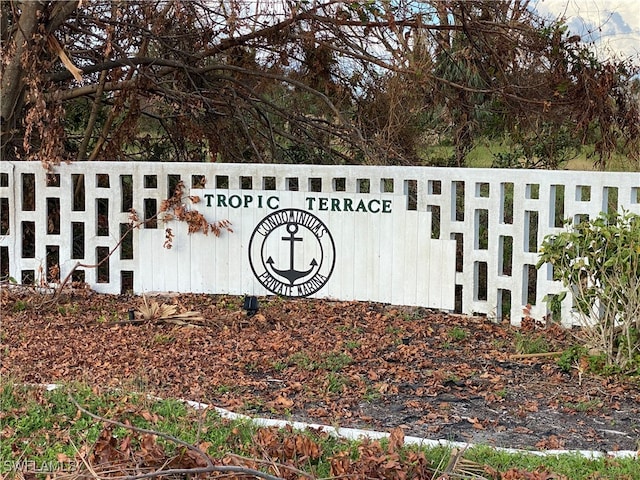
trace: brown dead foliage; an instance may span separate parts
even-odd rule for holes
[[[571,334],[562,328],[526,321],[522,330],[482,318],[371,303],[300,299],[263,298],[258,313],[250,318],[242,310],[242,298],[228,296],[173,294],[152,299],[175,313],[198,312],[198,324],[178,324],[162,322],[127,323],[130,310],[139,310],[144,303],[142,297],[99,295],[87,290],[70,291],[44,310],[40,297],[4,287],[0,299],[3,316],[2,363],[0,373],[29,383],[50,383],[80,380],[93,385],[122,386],[160,396],[186,398],[256,416],[277,417],[335,425],[393,431],[392,446],[403,443],[400,434],[511,447],[585,449],[594,450],[636,450],[640,436],[640,390],[637,382],[563,371],[552,357],[514,358],[516,338],[543,336],[549,351],[564,350],[571,342]],[[313,459],[317,452],[303,439],[289,436],[281,453],[273,452],[274,461],[285,462],[292,456]],[[394,469],[397,459],[380,457],[376,468]],[[339,476],[350,460],[335,458],[334,474]],[[269,453],[274,446],[266,431],[261,447]],[[363,444],[369,455],[376,457],[374,444]]]

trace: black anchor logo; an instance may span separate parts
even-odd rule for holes
[[[288,280],[290,285],[293,286],[296,281],[309,275],[318,265],[314,257],[310,263],[310,268],[307,270],[297,270],[294,268],[295,248],[296,242],[303,242],[303,237],[295,237],[299,229],[298,223],[288,222],[286,228],[289,235],[281,237],[282,240],[289,242],[289,269],[279,269],[274,266],[274,259],[270,256],[265,262],[275,274]]]
[[[319,218],[305,210],[289,208],[276,211],[263,218],[256,226],[249,241],[249,262],[254,276],[265,289],[277,295],[288,297],[306,297],[314,294],[324,287],[331,276],[334,269],[336,258],[335,244],[328,228]],[[282,252],[285,258],[274,255],[275,259],[266,252]],[[306,260],[313,256],[306,266],[301,265],[303,255]]]

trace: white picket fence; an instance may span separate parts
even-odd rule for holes
[[[36,162],[1,162],[0,167],[0,274],[24,283],[60,281],[79,264],[92,265],[109,256],[98,268],[78,267],[72,277],[103,293],[142,292],[154,289],[264,295],[270,293],[246,273],[248,267],[247,250],[252,227],[271,211],[263,205],[234,226],[242,230],[217,239],[189,237],[185,243],[185,225],[169,224],[175,235],[173,253],[162,247],[165,226],[152,220],[120,241],[129,224],[131,208],[143,219],[152,217],[180,180],[193,195],[221,192],[239,197],[272,194],[281,198],[278,207],[293,207],[296,201],[319,207],[320,198],[336,198],[342,209],[346,197],[355,206],[360,199],[375,199],[369,217],[313,211],[331,230],[335,244],[348,246],[337,262],[344,272],[312,294],[316,297],[364,300],[423,306],[491,316],[500,319],[507,316],[518,325],[528,304],[535,319],[549,314],[545,296],[558,294],[564,287],[553,279],[550,265],[535,270],[539,247],[545,235],[561,231],[563,219],[593,218],[601,212],[622,209],[640,214],[640,173],[402,167],[192,163],[82,162],[61,165],[49,174]],[[384,198],[407,221],[390,220],[378,211]],[[207,268],[198,263],[198,254],[209,249],[223,255]],[[571,295],[562,302],[562,321],[569,326],[574,321]],[[235,213],[230,205],[222,205],[227,209],[206,211],[217,218]],[[205,202],[186,206],[203,211]],[[375,257],[376,264],[366,268],[366,259]],[[217,273],[226,269],[226,281]]]

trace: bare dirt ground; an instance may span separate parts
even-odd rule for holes
[[[418,308],[396,307],[382,304],[272,298],[262,299],[259,313],[249,318],[243,310],[241,297],[202,295],[170,295],[147,298],[165,307],[150,321],[141,321],[139,312],[131,323],[129,312],[141,309],[144,304],[142,297],[100,295],[84,290],[67,293],[52,303],[50,298],[2,286],[1,376],[31,383],[82,382],[142,390],[159,396],[192,399],[250,415],[387,431],[401,425],[407,435],[527,449],[639,450],[640,446],[640,378],[601,377],[584,370],[584,361],[562,369],[556,357],[515,357],[518,348],[535,343],[557,352],[572,345],[571,333],[556,326],[542,326],[526,321],[521,329],[475,317],[455,315]],[[177,314],[195,310],[199,315],[183,315],[181,319],[158,319],[172,310]]]

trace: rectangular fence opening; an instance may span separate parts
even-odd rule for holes
[[[497,303],[498,307],[497,318],[501,320],[509,319],[511,315],[511,307],[512,309],[511,300],[511,291],[506,289],[498,289],[498,299]]]
[[[602,211],[609,215],[614,214],[618,209],[618,187],[604,187]]]
[[[0,235],[8,235],[10,232],[10,226],[9,203],[9,199],[5,197],[0,197]]]
[[[457,284],[455,286],[455,295],[454,312],[457,313],[462,313],[463,311],[463,285]]]
[[[546,294],[548,310],[548,316],[552,321],[556,323],[560,323],[562,319],[561,310],[561,304],[558,299],[560,295],[554,294]]]
[[[121,212],[130,212],[133,208],[133,179],[132,175],[120,175],[121,197]]]
[[[145,228],[152,229],[157,228],[157,199],[152,198],[144,199],[144,224]]]
[[[574,226],[576,226],[580,224],[580,223],[587,222],[589,221],[590,217],[588,214],[575,214],[573,222]]]
[[[109,200],[106,198],[97,198],[96,201],[96,236],[109,236]]]
[[[120,259],[125,260],[132,259],[134,258],[133,239],[133,232],[131,229],[129,224],[125,223],[120,223],[120,236],[121,240],[120,249]]]
[[[101,188],[108,188],[110,187],[110,183],[109,174],[99,173],[97,174],[96,175],[96,187]]]
[[[475,250],[488,250],[489,234],[489,211],[486,209],[476,209],[475,212]]]
[[[24,285],[33,285],[35,282],[35,274],[34,270],[31,269],[21,270],[21,283]]]
[[[500,206],[501,211],[500,213],[501,223],[506,224],[513,224],[513,217],[514,195],[514,184],[511,182],[501,183],[501,187]]]
[[[249,176],[240,176],[240,188],[243,190],[251,190],[253,187],[253,177]]]
[[[489,198],[490,194],[490,184],[485,182],[480,182],[482,183],[476,183],[476,197],[481,198]]]
[[[122,270],[121,273],[121,294],[128,294],[133,292],[134,286],[134,271]]]
[[[71,194],[72,200],[72,211],[85,211],[85,193],[84,174],[71,174],[72,182],[72,186],[73,186]]]
[[[54,283],[60,281],[60,269],[59,246],[55,245],[47,245],[46,248],[46,278],[48,282]]]
[[[526,252],[537,252],[538,248],[538,211],[525,211],[525,222],[524,243],[525,241],[524,250]]]
[[[451,233],[451,239],[456,241],[456,272],[462,272],[464,265],[464,235],[461,233]]]
[[[427,205],[427,211],[431,213],[431,239],[440,239],[440,206],[436,205]]]
[[[143,180],[144,189],[145,188],[149,189],[153,189],[157,188],[157,175],[144,175]]]
[[[82,222],[72,222],[72,259],[83,259],[85,256],[85,234],[84,230],[85,224]]]
[[[499,275],[508,276],[512,276],[513,248],[513,237],[509,236],[499,236],[499,257],[498,268]]]
[[[316,177],[312,178],[308,178],[308,190],[311,192],[322,192],[322,178]]]
[[[417,210],[418,204],[418,184],[417,180],[405,180],[405,195],[407,195],[407,203],[406,208],[413,211]]]
[[[29,173],[23,173],[22,176],[22,211],[35,211],[36,201],[36,189],[35,174]]]
[[[550,215],[549,217],[551,222],[550,226],[558,228],[563,226],[565,218],[565,185],[551,185],[551,194],[549,206],[550,210]]]
[[[276,178],[272,176],[265,176],[267,177],[263,177],[263,190],[276,190]],[[218,187],[216,188],[220,188],[222,187]]]
[[[179,175],[173,174],[169,174],[167,177],[167,198],[173,197],[175,193],[178,185],[181,180],[181,176]]]
[[[357,179],[356,183],[357,187],[357,192],[360,193],[370,193],[370,180],[368,179]]]
[[[31,221],[22,221],[22,258],[34,258],[36,249],[36,229],[35,222]]]
[[[72,282],[82,284],[80,283],[85,283],[85,271],[80,269],[76,269],[72,274]]]
[[[587,185],[580,185],[576,186],[576,198],[575,196],[576,201],[584,202],[588,202],[591,201],[591,187]]]
[[[0,246],[0,280],[7,280],[10,276],[10,270],[9,249],[7,246]]]
[[[46,183],[47,187],[60,187],[60,176],[59,174],[47,173],[46,176]]]
[[[97,283],[109,283],[110,279],[109,251],[109,247],[96,247],[96,265],[98,265],[96,269],[97,277]]]
[[[537,200],[539,197],[540,185],[538,184],[527,184],[525,190],[525,198]]]
[[[60,198],[46,198],[47,212],[47,234],[51,234],[60,235]]]
[[[537,289],[537,270],[535,265],[525,264],[523,267],[523,297],[522,299],[523,305],[536,305]]]
[[[474,262],[475,291],[475,295],[474,296],[476,301],[487,301],[487,262]]]
[[[289,191],[299,191],[299,179],[296,177],[289,177],[285,179],[286,186],[286,190]]]
[[[452,190],[451,190],[453,210],[453,221],[464,221],[465,199],[465,183],[462,181],[453,181],[452,184]]]
[[[202,189],[206,187],[206,179],[205,175],[201,175],[196,174],[191,176],[191,188],[200,189]]]

